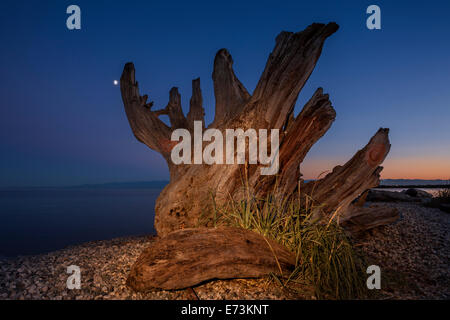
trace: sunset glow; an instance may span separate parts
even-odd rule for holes
[[[383,166],[384,169],[381,174],[381,179],[419,179],[430,180],[437,179],[450,180],[450,160],[428,157],[389,158],[384,161]],[[331,171],[335,166],[344,164],[346,160],[330,159],[311,159],[305,161],[302,166],[303,179],[314,179]]]

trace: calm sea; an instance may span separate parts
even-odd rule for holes
[[[63,248],[67,246],[95,240],[104,240],[118,237],[134,235],[154,234],[154,211],[155,201],[162,189],[122,188],[68,188],[40,189],[26,189],[0,190],[0,258],[43,253]],[[434,194],[440,189],[423,189]],[[392,188],[382,190],[401,191],[405,189]]]
[[[162,189],[61,189],[26,189],[0,190],[0,257],[10,257],[14,256],[44,253],[88,241],[109,239],[124,236],[150,234],[155,233],[153,224],[155,201]]]
[[[440,191],[445,190],[442,188],[416,188],[427,192],[431,194],[432,196],[436,196],[438,195]],[[406,188],[374,188],[375,190],[388,191],[402,192],[403,191],[408,189]]]

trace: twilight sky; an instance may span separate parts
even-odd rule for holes
[[[328,39],[314,72],[300,95],[296,109],[297,113],[319,85],[327,92],[337,112],[337,118],[331,129],[312,149],[303,166],[305,178],[314,178],[321,172],[346,161],[359,149],[364,146],[379,127],[390,127],[392,148],[384,165],[383,178],[450,179],[450,25],[448,1],[302,1],[139,1],[135,0],[119,1],[19,1],[2,0],[0,4],[0,30],[2,46],[0,53],[0,186],[35,186],[168,179],[168,170],[161,156],[134,139],[122,106],[119,87],[112,82],[120,77],[124,63],[131,61],[135,63],[141,94],[148,93],[157,110],[167,104],[169,91],[172,86],[179,87],[185,112],[189,103],[192,79],[200,76],[208,124],[214,118],[214,100],[211,76],[214,56],[218,49],[226,47],[233,56],[235,73],[251,93],[254,89],[279,31],[302,31],[309,23],[336,21],[340,26],[339,31]],[[82,30],[70,31],[66,28],[66,8],[71,4],[80,5],[82,13]],[[374,32],[366,28],[366,9],[372,3],[381,7],[382,29]]]

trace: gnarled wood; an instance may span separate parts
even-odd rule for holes
[[[274,241],[248,230],[229,227],[222,227],[218,228],[204,228],[186,229],[173,232],[162,238],[158,239],[145,249],[133,266],[126,284],[138,291],[143,291],[151,289],[181,289],[193,286],[212,279],[249,278],[259,277],[270,273],[281,274],[289,274],[293,270],[295,263],[295,256],[285,248]]]
[[[323,209],[326,213],[330,213],[336,210],[340,211],[338,217],[345,217],[348,208],[352,201],[365,191],[379,185],[380,173],[383,168],[378,165],[383,162],[390,149],[390,145],[388,135],[389,130],[381,128],[371,139],[367,145],[356,153],[347,163],[342,166],[336,166],[331,173],[327,174],[323,179],[307,183],[302,189],[305,194],[309,195],[318,203],[324,205]]]
[[[326,132],[331,126],[336,117],[336,113],[330,102],[328,94],[323,94],[323,88],[318,88],[311,99],[307,102],[300,113],[295,119],[293,118],[286,125],[285,135],[280,146],[280,167],[282,170],[278,176],[269,176],[262,180],[257,170],[254,177],[250,180],[261,183],[255,188],[260,195],[264,195],[264,192],[271,189],[259,186],[264,183],[270,186],[274,185],[276,178],[278,186],[277,191],[282,195],[291,195],[298,186],[301,174],[299,167],[310,149]]]
[[[353,234],[356,235],[365,231],[372,229],[376,227],[393,223],[399,219],[399,213],[398,209],[384,206],[356,207],[356,206],[350,205],[347,210],[345,215],[340,222],[341,226]]]
[[[187,115],[187,120],[190,132],[193,132],[193,125],[194,121],[202,121],[202,128],[205,128],[204,116],[203,101],[200,85],[200,78],[192,80],[192,96],[190,100],[190,109]]]
[[[324,42],[328,37],[338,30],[339,26],[335,23],[323,24],[311,24],[305,31],[295,33],[289,32],[283,32],[278,35],[276,39],[276,46],[270,55],[263,73],[252,96],[251,104],[255,106],[256,112],[259,116],[255,121],[266,120],[266,128],[277,128],[281,129],[292,112],[299,93],[311,74],[321,53]]]
[[[242,83],[238,80],[232,67],[233,61],[228,51],[224,49],[218,51],[215,58],[213,75],[216,110],[215,121],[208,127],[220,129],[224,135],[226,129],[280,129],[280,170],[277,176],[261,176],[259,164],[250,164],[247,171],[250,191],[259,195],[272,191],[276,182],[279,192],[288,198],[296,191],[301,174],[298,167],[314,143],[324,135],[334,121],[336,114],[327,95],[319,88],[297,117],[292,113],[299,93],[315,67],[326,39],[339,28],[335,23],[324,24],[313,24],[303,31],[295,33],[289,32],[280,33],[253,94],[249,94]],[[211,197],[213,193],[218,206],[232,197],[236,200],[243,196],[242,179],[243,165],[208,165],[204,164],[174,165],[170,158],[170,152],[176,143],[169,140],[172,132],[176,128],[185,128],[193,132],[193,121],[202,121],[204,130],[204,113],[199,79],[194,80],[190,109],[187,118],[183,115],[180,96],[176,88],[171,89],[168,105],[163,110],[151,111],[152,103],[147,103],[147,96],[140,97],[134,67],[131,63],[125,66],[121,81],[122,96],[130,126],[138,140],[162,154],[168,163],[171,176],[170,181],[157,200],[155,210],[155,227],[159,235],[164,235],[178,229],[198,226],[201,217],[210,212]],[[341,219],[352,201],[365,190],[378,184],[381,164],[389,150],[388,131],[382,128],[365,148],[359,152],[345,165],[337,167],[327,176],[316,183],[303,185],[302,192],[310,194],[319,202],[326,203],[326,213],[330,213],[339,208]],[[172,122],[170,127],[164,124],[157,116],[167,114]]]
[[[211,127],[216,128],[220,126],[224,122],[229,120],[239,114],[240,110],[250,98],[250,95],[245,88],[243,84],[239,81],[234,72],[232,67],[233,61],[229,52],[225,49],[222,49],[217,52],[214,62],[214,70],[212,76],[214,84],[215,104],[215,119]]]
[[[140,96],[138,83],[135,79],[135,71],[133,63],[127,63],[125,66],[120,80],[122,97],[125,108],[126,114],[135,137],[141,142],[163,155],[170,166],[170,154],[171,148],[168,144],[170,141],[171,132],[170,128],[161,121],[156,113],[151,111],[151,107],[153,103],[147,104],[148,95]]]

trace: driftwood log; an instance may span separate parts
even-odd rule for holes
[[[352,207],[352,209],[348,211],[346,218],[341,221],[341,225],[347,230],[356,235],[360,234],[370,229],[376,228],[376,227],[393,223],[399,218],[399,213],[397,208],[393,208],[384,206],[373,205],[369,207]]]
[[[132,268],[126,284],[137,291],[143,291],[151,289],[181,289],[193,286],[211,279],[251,278],[264,276],[271,273],[288,275],[293,269],[295,265],[295,256],[285,248],[274,241],[263,237],[251,231],[238,228],[226,227],[218,228],[192,228],[175,231],[152,243],[140,256]]]
[[[212,76],[215,96],[215,120],[207,127],[221,130],[230,129],[280,129],[279,163],[281,168],[276,176],[261,176],[259,164],[250,164],[248,171],[248,186],[254,194],[261,195],[272,190],[276,182],[281,193],[288,197],[297,190],[301,176],[299,166],[312,146],[325,134],[335,119],[336,114],[327,95],[319,88],[296,117],[293,113],[297,97],[313,70],[322,50],[325,40],[339,28],[336,23],[322,24],[315,23],[299,33],[283,32],[277,36],[275,46],[267,61],[266,66],[254,91],[250,94],[236,76],[232,67],[233,61],[227,49],[221,49],[216,54]],[[131,127],[137,139],[166,158],[170,172],[170,182],[164,189],[157,200],[155,210],[155,228],[160,236],[175,230],[198,226],[201,217],[211,206],[211,192],[219,205],[231,197],[238,199],[243,196],[242,185],[242,165],[173,164],[170,155],[176,142],[171,141],[171,133],[178,128],[184,128],[193,133],[193,121],[202,121],[205,130],[203,103],[199,79],[192,80],[192,94],[188,115],[184,115],[181,106],[181,98],[176,87],[170,90],[169,102],[164,109],[152,111],[153,102],[147,103],[148,95],[141,96],[135,76],[135,69],[133,63],[127,63],[121,77],[121,91],[126,113]],[[326,205],[326,214],[338,209],[340,217],[344,218],[350,211],[354,212],[351,203],[359,194],[379,184],[380,166],[389,151],[388,129],[380,129],[372,138],[369,143],[344,165],[334,168],[332,172],[319,181],[305,184],[302,188],[302,192],[311,196],[319,202]],[[170,118],[170,128],[158,118],[164,114]]]
[[[369,190],[366,200],[372,202],[426,202],[433,197],[432,195],[425,191],[421,190],[413,189],[409,189],[401,192],[382,190]]]

